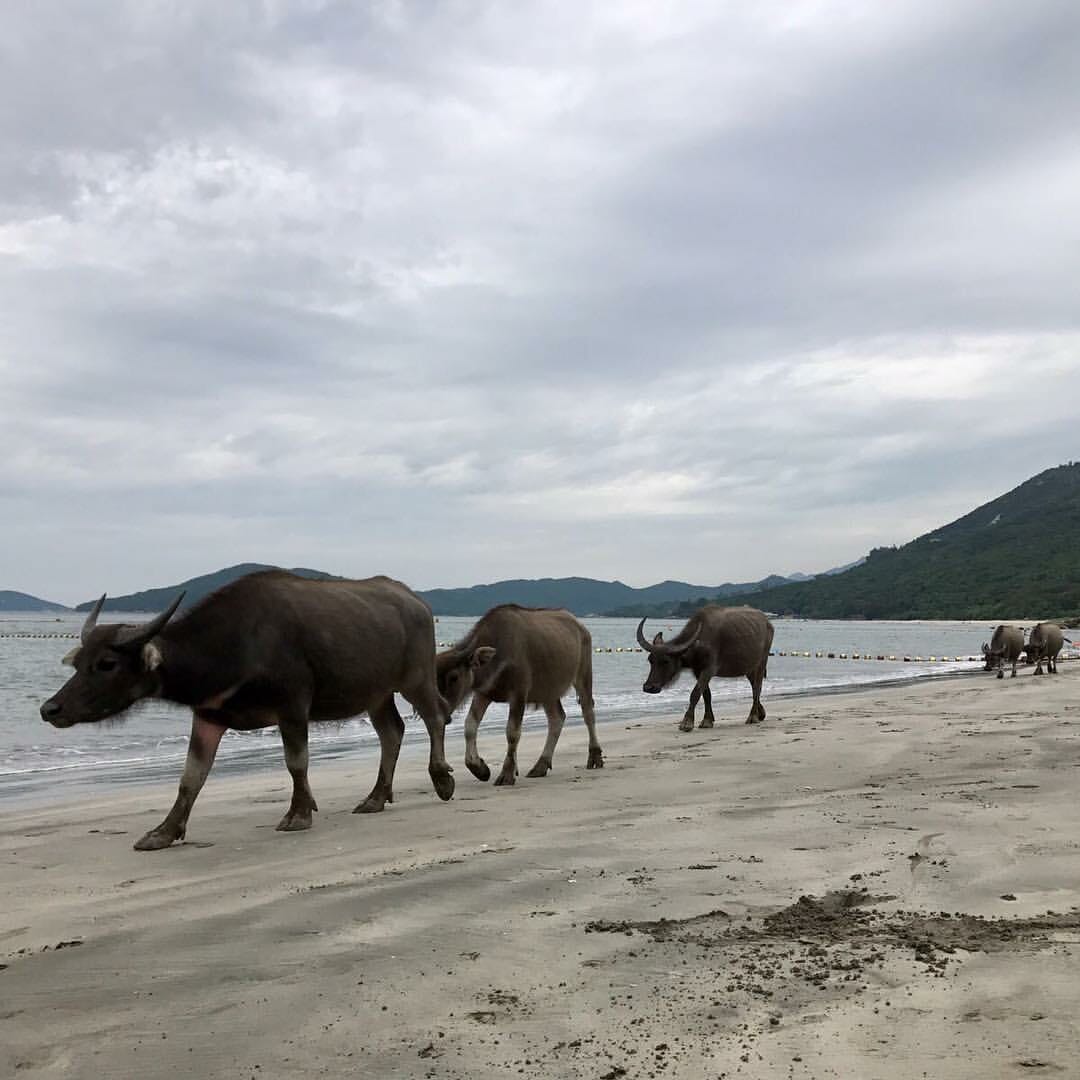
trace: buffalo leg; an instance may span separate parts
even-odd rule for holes
[[[686,732],[692,731],[694,726],[695,713],[698,702],[702,698],[703,690],[707,688],[712,676],[710,672],[706,671],[700,675],[690,695],[688,706],[683,718],[679,725],[679,730]]]
[[[542,752],[536,763],[526,775],[530,778],[537,778],[546,776],[553,766],[553,756],[565,722],[565,711],[559,700],[553,704],[545,706],[545,712],[548,722],[548,730],[546,742]]]
[[[193,805],[210,771],[225,728],[194,715],[185,766],[180,782],[178,794],[173,806],[162,823],[139,839],[134,846],[136,850],[159,850],[186,836],[186,825]]]
[[[714,726],[715,718],[712,707],[711,689],[707,683],[702,689],[702,699],[704,706],[704,713],[703,718],[700,724],[700,728],[711,728]]]
[[[761,690],[765,674],[764,667],[760,667],[748,676],[753,696],[753,701],[747,723],[755,723],[765,720],[766,712],[760,701]]]
[[[491,699],[474,692],[473,697],[465,723],[466,760],[466,766],[477,779],[485,782],[489,780],[491,773],[490,769],[478,752],[477,741],[478,730],[484,716],[491,703]]]
[[[373,813],[382,811],[387,802],[393,802],[392,784],[404,732],[405,726],[392,695],[386,701],[369,710],[369,716],[380,742],[380,763],[375,785],[364,801],[354,808],[353,813]]]
[[[276,827],[277,831],[300,831],[310,829],[312,824],[312,812],[318,810],[308,782],[308,727],[306,717],[298,719],[282,719],[279,725],[287,768],[293,781],[293,791],[289,809]]]
[[[453,771],[445,756],[444,735],[446,725],[449,721],[449,712],[444,701],[437,691],[433,672],[431,678],[409,693],[403,691],[403,695],[420,715],[428,731],[430,746],[428,771],[437,795],[444,801],[452,798],[455,788]]]
[[[510,786],[516,783],[517,771],[517,749],[521,734],[525,704],[524,700],[518,699],[512,699],[509,704],[506,734],[507,740],[507,753],[500,773],[495,782],[495,786]]]
[[[588,734],[588,750],[587,769],[603,768],[604,764],[603,760],[602,749],[597,736],[594,703],[590,688],[587,686],[577,689],[577,695]]]

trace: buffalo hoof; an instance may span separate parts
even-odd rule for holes
[[[540,758],[526,775],[529,778],[541,778],[547,775],[551,768],[551,763],[542,758]]]
[[[600,769],[604,767],[602,751],[599,747],[595,748],[590,748],[588,756],[587,769]]]
[[[479,780],[486,783],[490,778],[491,774],[491,770],[483,760],[476,762],[466,761],[466,765],[470,772]]]
[[[760,723],[763,718],[753,713],[747,718],[746,723],[749,724],[755,724]]]
[[[682,732],[691,732],[693,729],[693,722],[692,717],[688,719],[683,719],[678,726],[678,730]]]
[[[436,772],[430,773],[433,785],[438,796],[441,800],[446,801],[451,799],[455,790],[455,781],[448,766],[445,772]]]
[[[495,780],[495,786],[514,786],[516,783],[516,770],[512,771],[508,771],[504,769]]]
[[[1033,673],[1033,675],[1038,676],[1039,676],[1043,675],[1043,671],[1037,668],[1036,669]]]
[[[366,814],[382,812],[387,801],[392,801],[392,799],[388,799],[383,795],[377,795],[373,793],[353,809],[352,813],[357,814]]]
[[[293,831],[302,831],[309,830],[312,826],[312,821],[311,810],[306,812],[296,811],[289,811],[276,826],[276,831],[286,832]]]
[[[998,680],[999,679],[1003,679],[1004,675],[1003,671],[999,671],[997,675]]]
[[[183,839],[185,834],[183,830],[176,832],[159,828],[150,831],[136,841],[133,846],[135,850],[143,851],[164,849],[178,840]]]
[[[706,717],[702,719],[699,725],[700,729],[705,729],[714,727],[715,718],[713,717]]]

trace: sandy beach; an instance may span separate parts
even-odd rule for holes
[[[450,731],[458,795],[445,806],[434,797],[418,754],[401,761],[393,806],[377,817],[349,813],[372,783],[370,763],[311,767],[320,812],[311,833],[279,834],[272,829],[287,803],[288,777],[211,778],[194,812],[186,843],[159,853],[136,853],[130,843],[163,816],[175,793],[172,782],[75,805],[9,812],[0,829],[0,1076],[269,1078],[286,1076],[668,1078],[717,1077],[971,1078],[1080,1075],[1080,797],[1080,665],[1065,664],[1056,678],[963,676],[845,694],[769,700],[766,724],[747,728],[743,706],[725,708],[716,729],[679,734],[675,717],[601,729],[607,768],[586,773],[584,731],[567,728],[551,776],[500,789],[476,782],[463,766],[460,717]],[[489,762],[501,755],[501,711],[480,735]],[[530,764],[542,740],[532,732],[521,759]]]

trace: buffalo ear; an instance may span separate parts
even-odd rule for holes
[[[988,655],[990,651],[989,646],[985,641],[982,645],[982,651],[984,655]]]
[[[163,663],[163,656],[159,647],[152,642],[148,642],[142,649],[142,657],[144,666],[147,671],[154,671]]]
[[[496,648],[489,646],[481,646],[475,650],[470,660],[470,666],[474,671],[487,665],[494,657],[496,653]]]
[[[61,663],[66,666],[75,667],[75,662],[78,655],[81,650],[81,646],[77,646],[71,650],[62,658]]]
[[[658,632],[653,639],[653,644],[658,645],[663,644],[664,639],[662,632]]]

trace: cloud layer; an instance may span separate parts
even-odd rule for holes
[[[85,12],[51,0],[12,4],[0,53],[0,584],[64,600],[155,585],[243,559],[317,566],[357,576],[386,571],[420,587],[572,572],[642,584],[667,577],[710,582],[825,568],[919,533],[1076,454],[1080,154],[1073,105],[1080,97],[1080,10],[1058,3],[738,4],[399,2],[117,3]]]

